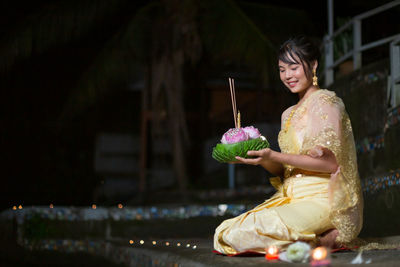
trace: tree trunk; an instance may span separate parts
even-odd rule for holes
[[[165,16],[156,23],[154,27],[151,60],[151,106],[153,115],[152,120],[153,133],[162,132],[161,121],[167,118],[167,121],[172,149],[173,167],[179,186],[180,193],[185,196],[188,183],[185,152],[185,143],[189,145],[189,136],[187,128],[184,106],[184,89],[185,89],[183,72],[184,64],[189,61],[195,64],[200,57],[201,49],[201,44],[198,33],[196,23],[197,7],[196,1],[186,0],[184,5],[181,0],[164,0]],[[167,110],[166,117],[164,115]]]

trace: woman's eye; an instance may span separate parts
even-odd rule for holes
[[[290,70],[295,71],[296,71],[298,67],[293,68]]]

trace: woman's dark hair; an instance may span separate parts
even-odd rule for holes
[[[279,50],[278,59],[287,64],[302,64],[306,77],[310,79],[312,76],[312,63],[315,61],[319,61],[320,56],[320,52],[318,48],[311,40],[304,36],[298,36],[289,39],[282,44]],[[300,62],[297,61],[299,58]]]

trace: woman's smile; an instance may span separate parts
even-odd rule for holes
[[[293,88],[297,85],[297,81],[291,81],[286,83],[291,87],[292,88]]]
[[[306,76],[304,68],[302,64],[288,63],[283,62],[279,59],[279,66],[280,78],[281,80],[285,85],[292,93],[298,93],[306,91],[311,87],[312,83],[312,81]],[[296,60],[299,61],[299,59]]]

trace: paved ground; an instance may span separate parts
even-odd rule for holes
[[[280,261],[270,262],[263,257],[230,257],[218,255],[212,252],[212,241],[204,239],[191,240],[187,239],[181,240],[169,240],[169,246],[164,245],[166,241],[158,241],[155,246],[149,241],[145,241],[145,244],[141,245],[137,243],[130,245],[130,249],[131,253],[140,254],[152,259],[152,266],[213,266],[217,267],[222,266],[301,266],[309,266],[309,264],[300,264],[288,263]],[[400,250],[396,249],[390,250],[375,250],[363,251],[362,255],[364,262],[363,264],[357,264],[357,266],[383,266],[387,267],[392,266],[400,267]],[[332,254],[332,266],[355,266],[351,262],[357,255],[358,251],[350,251],[346,252],[337,252]],[[395,239],[400,240],[400,237],[391,237],[392,241]],[[370,259],[370,263],[364,263]],[[188,243],[191,247],[186,247]],[[177,243],[181,244],[178,248]],[[196,246],[195,250],[192,246]]]
[[[107,255],[94,251],[90,254],[83,252],[66,253],[59,251],[31,251],[14,246],[14,248],[9,244],[2,244],[0,251],[0,266],[51,266],[55,267],[62,266],[94,266],[98,267],[105,266],[133,266],[150,267],[161,266],[182,267],[186,266],[203,267],[238,266],[309,266],[309,264],[297,264],[278,261],[271,262],[266,260],[263,256],[243,257],[230,257],[218,255],[212,252],[212,239],[175,239],[153,240],[158,243],[153,244],[151,239],[144,240],[144,244],[140,244],[140,240],[137,240],[131,245],[127,239],[115,239],[107,242],[109,245]],[[363,255],[364,263],[356,266],[382,266],[389,267],[400,266],[400,249],[392,249],[390,250],[375,250],[363,251]],[[355,266],[351,262],[357,255],[358,251],[348,251],[346,252],[339,252],[331,254],[332,262],[332,266]],[[400,236],[390,238],[390,242],[396,241],[400,241]],[[364,261],[371,261],[368,264]],[[167,247],[166,242],[169,242]]]
[[[0,267],[7,266],[94,266],[98,267],[109,266],[141,266],[145,267],[168,266],[174,267],[183,266],[307,266],[310,264],[295,264],[278,261],[269,263],[264,257],[230,257],[213,254],[212,235],[215,228],[225,217],[200,217],[178,220],[155,220],[122,222],[113,222],[109,228],[104,222],[80,222],[76,223],[53,221],[39,221],[44,224],[55,233],[46,235],[46,239],[55,241],[74,240],[85,244],[92,243],[102,243],[102,246],[93,246],[88,249],[77,250],[67,253],[62,251],[60,247],[55,251],[31,251],[16,244],[16,230],[11,222],[0,224],[0,263]],[[370,260],[369,264],[361,264],[357,266],[400,266],[400,236],[391,237],[373,241],[398,244],[397,249],[363,251],[364,260]],[[349,251],[332,254],[332,266],[355,266],[351,262],[357,255],[359,251]],[[137,238],[132,240],[134,244],[129,244],[130,238]],[[139,243],[142,237],[145,244]],[[154,245],[152,241],[157,241]],[[168,247],[165,242],[169,242]]]

